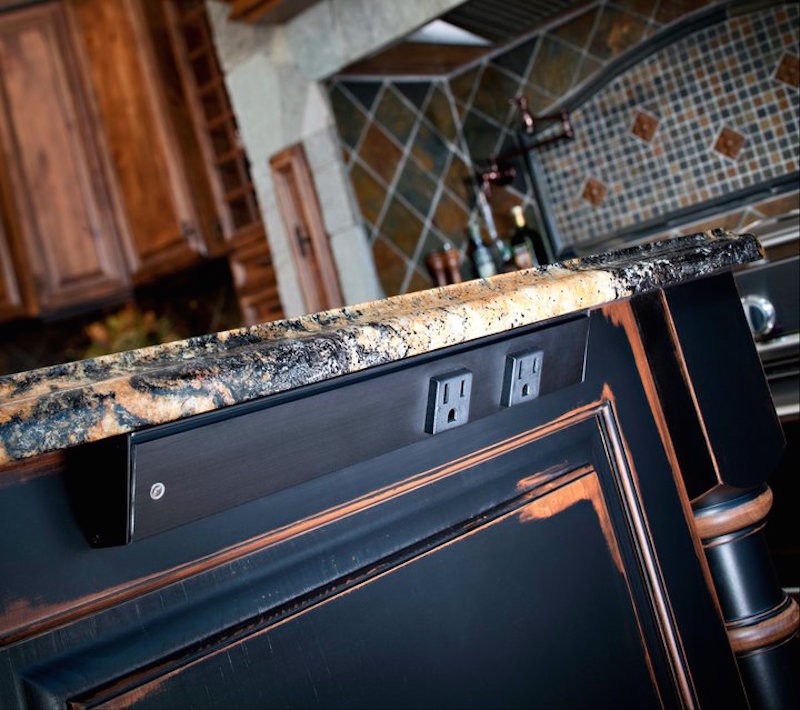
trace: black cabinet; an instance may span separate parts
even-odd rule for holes
[[[40,476],[9,474],[0,492],[0,699],[32,707],[119,705],[149,707],[556,707],[747,706],[747,697],[695,524],[686,486],[697,489],[707,473],[687,470],[680,457],[692,446],[675,444],[689,424],[674,426],[663,405],[670,368],[652,357],[653,332],[669,309],[659,292],[660,309],[627,302],[318,385],[227,411],[224,422],[201,417],[146,434],[168,455],[171,443],[203,429],[194,446],[229,452],[205,469],[176,454],[164,468],[164,503],[175,489],[170,516],[150,515],[147,535],[124,544],[92,549],[84,533],[90,513],[74,497],[90,495],[74,478],[117,477],[141,496],[151,489],[126,478],[137,461],[105,456],[95,444],[77,458],[56,458]],[[425,405],[430,374],[466,367],[474,374],[469,423],[436,435],[424,434]],[[530,338],[543,350],[541,396],[510,408],[501,406],[502,368],[494,366]],[[301,422],[271,441],[268,427],[299,410]],[[765,385],[760,371],[742,374],[739,384],[757,394]],[[386,391],[405,392],[387,400],[383,424],[371,408]],[[548,366],[571,362],[570,377],[548,381]],[[728,299],[727,276],[704,292],[710,298]],[[337,424],[322,430],[315,419],[313,403]],[[695,348],[714,347],[699,338],[685,346],[691,363]],[[220,491],[216,508],[207,499],[216,475]],[[109,510],[126,510],[109,498]]]

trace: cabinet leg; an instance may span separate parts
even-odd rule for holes
[[[751,705],[758,708],[783,708],[800,706],[797,671],[800,666],[800,610],[796,601],[786,595],[779,586],[770,558],[763,530],[772,504],[772,491],[765,485],[753,490],[718,489],[694,505],[695,524],[703,545],[724,618],[731,646],[735,654]]]

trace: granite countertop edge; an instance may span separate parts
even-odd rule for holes
[[[764,252],[754,236],[713,230],[532,269],[231,331],[0,377],[0,464],[181,419],[419,355],[515,328],[598,307],[635,295],[728,270],[735,265],[760,259]]]

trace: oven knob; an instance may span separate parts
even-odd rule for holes
[[[757,337],[763,337],[771,333],[775,326],[776,318],[776,313],[773,305],[766,297],[755,295],[747,295],[741,299],[748,324],[753,335]]]

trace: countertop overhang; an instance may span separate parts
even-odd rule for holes
[[[423,354],[523,326],[527,326],[730,269],[734,265],[760,259],[764,255],[756,237],[715,230],[522,271],[275,322],[0,377],[0,464],[189,417]]]

